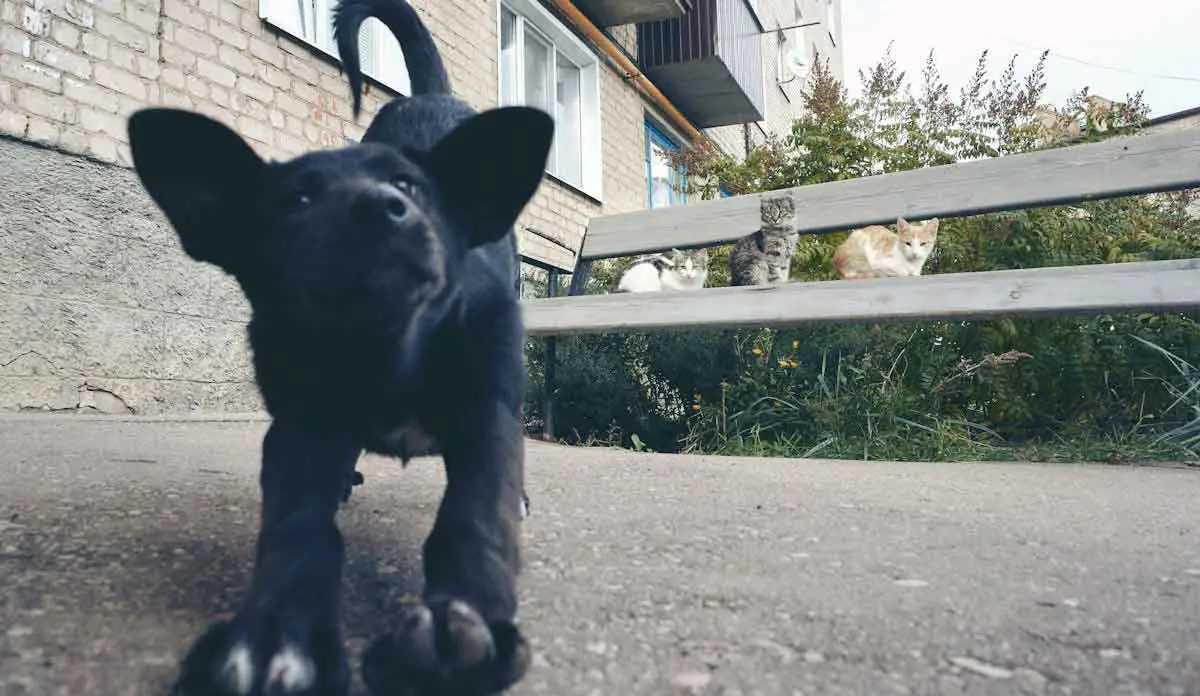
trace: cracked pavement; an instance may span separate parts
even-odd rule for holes
[[[1179,467],[1120,467],[1100,465],[908,463],[672,456],[530,443],[526,471],[533,516],[525,522],[521,620],[537,654],[531,672],[511,694],[570,696],[656,694],[768,695],[913,694],[1080,694],[1182,696],[1200,693],[1200,471]],[[0,693],[4,696],[162,694],[178,657],[211,617],[233,609],[249,577],[257,519],[257,462],[264,421],[232,418],[225,422],[70,415],[0,417]],[[360,467],[366,477],[339,518],[347,543],[345,626],[352,651],[388,627],[388,608],[405,592],[419,589],[419,545],[431,522],[444,480],[438,459],[415,460],[407,469],[388,459],[367,458]]]

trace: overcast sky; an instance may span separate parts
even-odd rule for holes
[[[898,65],[917,81],[925,58],[932,48],[944,79],[955,91],[970,75],[980,51],[990,48],[992,74],[999,74],[1013,53],[1019,54],[1017,68],[1029,69],[1041,49],[1049,49],[1045,101],[1061,106],[1072,91],[1088,85],[1092,92],[1116,100],[1141,88],[1154,116],[1200,106],[1200,0],[1142,0],[1107,3],[1114,11],[1099,11],[1106,3],[1090,0],[843,0],[843,31],[847,85],[853,95],[859,90],[858,69],[874,63],[891,40]]]

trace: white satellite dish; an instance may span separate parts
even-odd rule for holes
[[[791,73],[798,78],[803,79],[809,74],[810,67],[806,58],[798,49],[800,47],[790,47],[785,52],[785,63]]]

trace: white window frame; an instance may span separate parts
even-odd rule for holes
[[[597,200],[602,200],[602,149],[599,77],[600,60],[592,51],[536,0],[503,0],[497,4],[496,20],[497,34],[497,98],[500,105],[506,105],[502,89],[504,61],[501,51],[500,33],[505,10],[517,17],[514,40],[517,47],[515,59],[515,89],[519,102],[524,102],[524,32],[528,29],[533,30],[539,39],[550,43],[556,61],[559,53],[580,69],[580,112],[581,180],[577,182],[566,180],[555,173],[555,151],[552,152],[547,164],[547,171],[553,178],[579,190]],[[557,96],[551,95],[551,103],[557,103]]]
[[[836,47],[839,42],[839,34],[837,5],[835,4],[835,0],[826,0],[825,15],[824,21],[827,26],[827,31],[832,44]]]
[[[335,0],[258,0],[260,19],[297,41],[340,62],[340,58],[332,33],[332,10]],[[411,84],[403,53],[396,39],[378,19],[368,18],[360,30],[360,63],[365,75],[405,96],[411,96]]]

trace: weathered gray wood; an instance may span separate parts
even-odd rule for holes
[[[873,224],[893,223],[899,214],[913,220],[1028,208],[1145,193],[1200,187],[1200,129],[1180,132],[1143,135],[1069,147],[790,189],[796,201],[798,228],[801,233],[833,232]],[[759,195],[755,194],[677,206],[597,217],[590,220],[580,258],[596,259],[731,242],[756,230],[759,224]]]
[[[979,319],[1000,316],[1107,312],[1138,309],[1179,310],[1200,307],[1200,259],[931,275],[916,277],[847,281],[833,281],[651,293],[597,295],[526,301],[523,306],[526,329],[531,336],[697,327],[721,328],[794,325],[827,322],[843,323],[918,320]]]

